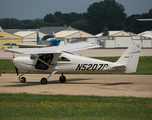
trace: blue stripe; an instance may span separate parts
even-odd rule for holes
[[[6,43],[3,45],[16,45],[16,43]]]

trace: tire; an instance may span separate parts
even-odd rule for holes
[[[21,83],[25,83],[26,82],[26,78],[25,77],[21,77],[20,80]]]
[[[66,81],[66,77],[64,76],[60,76],[60,78],[59,79],[61,83],[64,83]]]
[[[46,78],[42,78],[41,80],[41,84],[47,84],[47,79]]]

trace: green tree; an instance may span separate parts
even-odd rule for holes
[[[141,14],[132,15],[128,17],[124,20],[123,27],[124,25],[124,30],[129,32],[133,32],[137,34],[143,32],[147,30],[151,30],[152,28],[152,22],[150,21],[137,21],[137,19],[145,19],[152,18],[152,8],[151,10],[150,8],[149,13],[144,13],[140,15]]]
[[[63,16],[61,12],[59,11],[58,11],[54,13],[54,16],[55,20],[63,20],[62,16]]]
[[[152,16],[152,9],[149,10],[149,15]]]
[[[103,28],[103,32],[102,36],[108,36],[109,34],[108,28],[106,26]]]
[[[0,26],[4,29],[20,29],[24,27],[24,23],[23,23],[17,19],[13,18],[3,18],[5,19],[0,19]]]
[[[81,20],[77,20],[75,21],[70,23],[69,25],[73,27],[74,28],[85,31],[87,32],[88,30],[88,25],[86,20],[84,19],[79,19]]]
[[[55,22],[55,20],[54,16],[50,13],[51,14],[47,14],[44,18],[44,21],[47,22],[51,23]]]
[[[92,34],[96,34],[102,31],[104,27],[105,26],[106,26],[111,30],[122,29],[122,23],[126,17],[126,14],[124,12],[124,6],[118,3],[114,0],[105,0],[100,2],[98,2],[100,3],[96,2],[89,6],[87,10],[87,14],[86,18],[88,22],[90,31]]]
[[[42,26],[48,26],[49,25],[50,27],[50,23],[46,22],[42,19],[35,19],[33,20],[23,20],[21,21],[24,25],[23,29],[36,29]]]

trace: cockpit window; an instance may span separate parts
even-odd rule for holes
[[[54,57],[54,55],[53,54],[43,54],[39,56],[39,59],[41,59],[42,61],[38,60],[35,66],[36,69],[47,70],[49,67],[47,64],[51,65],[51,63]],[[45,65],[44,63],[46,63]],[[44,61],[42,62],[42,61]],[[43,62],[45,62],[43,63]]]
[[[45,35],[44,37],[43,35],[42,41],[44,41],[48,39],[49,38],[54,38],[54,35]]]
[[[58,61],[70,61],[68,58],[64,57],[59,57]]]

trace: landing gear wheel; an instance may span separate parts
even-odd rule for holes
[[[66,81],[66,77],[64,76],[60,76],[60,78],[59,79],[61,83],[64,83]]]
[[[41,84],[47,84],[47,79],[46,78],[42,78],[41,80]]]
[[[26,82],[26,78],[25,77],[21,77],[20,80],[21,83],[25,83]]]

